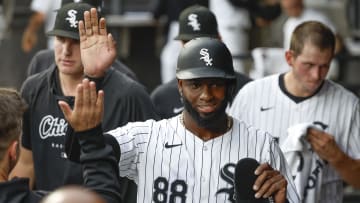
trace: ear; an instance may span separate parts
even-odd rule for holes
[[[18,152],[19,142],[17,141],[13,141],[10,145],[8,149],[9,156],[11,161],[16,161],[18,157]]]
[[[181,93],[183,92],[182,87],[182,83],[183,81],[179,79],[177,79],[178,85],[178,89],[180,96],[184,95]]]
[[[293,51],[289,50],[288,49],[285,53],[285,57],[286,61],[288,64],[288,65],[292,67],[294,58],[294,54]]]

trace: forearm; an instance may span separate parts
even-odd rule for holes
[[[31,32],[32,32],[36,33],[43,24],[45,20],[45,16],[44,14],[39,12],[35,12],[31,17],[29,21],[27,28],[26,26],[26,31]]]
[[[360,189],[360,160],[357,160],[350,157],[348,155],[341,151],[333,160],[329,160],[329,164],[335,168],[335,169],[339,174],[345,182],[354,187]]]
[[[85,186],[95,191],[101,195],[105,199],[109,202],[121,202],[120,190],[120,186],[118,174],[118,166],[112,147],[106,144],[105,140],[102,134],[102,130],[100,125],[94,129],[86,131],[75,133],[75,135],[79,138],[79,142],[81,147],[80,162],[82,164],[84,181]]]

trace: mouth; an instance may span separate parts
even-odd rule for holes
[[[199,113],[203,113],[206,114],[214,112],[216,109],[216,105],[212,104],[213,105],[209,104],[207,105],[199,105],[198,108]]]
[[[61,60],[61,64],[65,66],[70,66],[74,64],[74,61],[70,60],[65,60],[67,59],[63,60],[65,59]]]

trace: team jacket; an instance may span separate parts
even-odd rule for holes
[[[34,162],[36,181],[36,189],[45,190],[52,190],[60,186],[70,184],[83,184],[81,168],[78,163],[74,163],[68,160],[65,154],[65,136],[68,126],[63,114],[58,104],[58,100],[66,100],[70,105],[74,102],[74,97],[65,97],[61,90],[56,65],[54,65],[48,69],[30,77],[24,82],[21,92],[29,107],[24,116],[23,128],[22,145],[27,149],[32,150]],[[157,117],[149,96],[144,87],[113,68],[110,68],[101,82],[105,94],[104,103],[104,118],[102,126],[104,130],[109,130],[125,124],[131,121],[139,121]],[[125,191],[127,187],[127,180],[122,180],[122,189]],[[133,193],[137,194],[134,187]],[[126,195],[131,193],[126,190]]]

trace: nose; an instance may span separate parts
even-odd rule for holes
[[[212,97],[211,87],[210,87],[207,85],[203,85],[202,90],[200,97],[200,99],[205,100],[210,100]]]
[[[63,51],[64,55],[68,56],[71,55],[72,51],[71,46],[72,48],[72,41],[68,39],[66,39],[63,45]]]
[[[312,79],[317,81],[321,79],[322,76],[321,67],[317,66],[318,67],[314,67],[311,72],[311,75]]]

